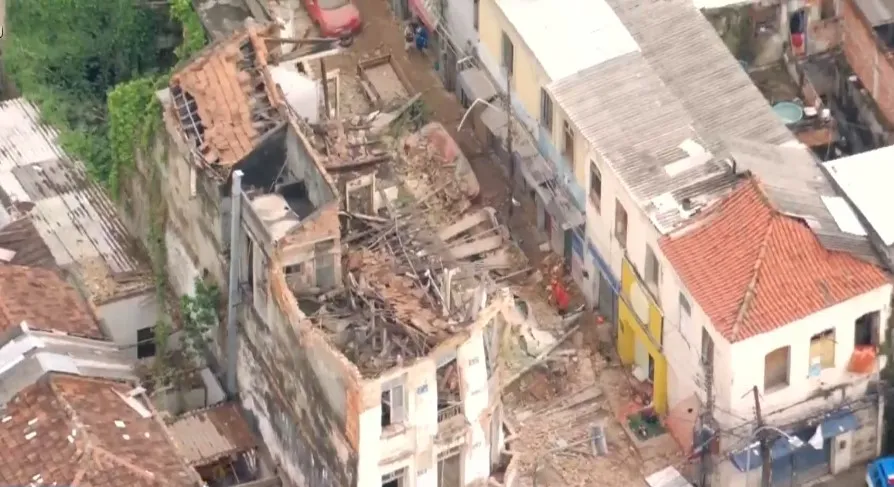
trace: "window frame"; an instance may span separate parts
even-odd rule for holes
[[[501,38],[501,65],[506,71],[508,75],[512,75],[514,72],[514,45],[508,34],[504,31]]]
[[[155,357],[157,353],[157,346],[155,342],[156,336],[154,326],[141,328],[136,330],[137,344],[136,351],[137,359],[143,359]],[[149,336],[144,336],[147,332]]]
[[[476,32],[480,32],[480,0],[473,0],[473,26]]]
[[[770,393],[787,388],[791,383],[791,346],[783,346],[766,353],[764,360],[764,393]],[[779,378],[768,376],[768,365],[773,355],[781,352],[785,352],[785,378]]]
[[[613,234],[623,250],[627,248],[628,228],[629,221],[628,220],[628,215],[626,210],[618,199],[615,200],[615,222]]]
[[[563,134],[562,155],[573,167],[574,163],[574,153],[575,137],[574,130],[569,120],[563,120]]]
[[[407,389],[403,378],[399,378],[387,382],[382,385],[382,405],[386,404],[386,394],[387,396],[387,402],[389,409],[390,422],[388,426],[384,426],[382,430],[406,423],[407,417]],[[395,397],[400,398],[399,404],[395,407]]]
[[[691,325],[691,319],[692,315],[691,310],[691,305],[685,295],[680,291],[678,299],[678,327],[681,331],[681,334],[684,330],[684,322],[685,320],[686,325]],[[684,320],[684,310],[685,312],[686,319]],[[689,326],[685,327],[689,329]]]
[[[809,375],[812,375],[814,368],[814,362],[818,357],[819,361],[818,367],[820,371],[835,367],[835,355],[836,351],[835,328],[832,327],[811,336],[808,357],[808,365]]]
[[[553,102],[547,91],[542,87],[540,90],[540,124],[543,128],[551,133],[553,129],[554,109]]]
[[[703,365],[708,365],[713,364],[714,348],[714,343],[712,338],[706,327],[702,327],[701,341],[700,348],[701,348],[700,355],[700,360]]]
[[[597,213],[601,213],[602,184],[603,182],[601,173],[595,161],[591,160],[590,167],[590,178],[588,195],[595,208]],[[599,183],[595,185],[597,187],[595,192],[594,189],[594,179]]]
[[[650,245],[646,245],[645,268],[644,276],[646,287],[652,291],[653,296],[657,301],[659,293],[661,281],[661,264],[656,253],[654,251]]]

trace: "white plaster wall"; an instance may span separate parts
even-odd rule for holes
[[[364,398],[369,401],[375,401],[375,405],[360,414],[359,428],[360,429],[358,487],[380,487],[382,475],[407,467],[408,487],[413,486],[418,477],[419,471],[429,470],[432,463],[433,439],[437,431],[436,367],[434,359],[426,359],[405,368],[385,374],[376,380],[364,384]],[[381,404],[379,400],[383,383],[404,376],[406,422],[383,435],[381,423]]]
[[[462,463],[463,483],[467,485],[479,479],[487,479],[490,474],[490,465],[489,444],[487,440],[487,434],[479,419],[488,409],[488,385],[483,340],[481,331],[472,334],[471,338],[460,347],[457,353],[457,363],[461,374],[462,386],[463,412],[469,425],[470,431],[468,446],[464,451],[465,458]]]
[[[407,487],[435,487],[437,483],[437,454],[455,445],[438,445],[435,440],[438,430],[437,407],[436,356],[396,371],[392,371],[364,384],[363,401],[376,404],[361,413],[359,423],[360,438],[358,450],[358,487],[380,487],[382,476],[403,468],[407,469]],[[464,415],[470,427],[462,453],[462,478],[465,486],[479,480],[490,476],[490,459],[487,432],[480,419],[489,408],[488,385],[482,333],[476,332],[456,350],[456,361],[460,376]],[[382,383],[405,376],[407,422],[392,433],[383,435],[380,398]]]
[[[478,32],[474,25],[474,18],[477,7],[477,0],[452,0],[444,3],[446,3],[446,8],[443,14],[448,25],[451,40],[455,43],[457,48],[463,52],[470,52],[478,42]]]
[[[854,348],[854,321],[868,312],[881,311],[881,327],[886,323],[890,314],[890,301],[892,289],[890,284],[830,307],[818,313],[768,333],[764,333],[732,345],[729,357],[733,364],[747,364],[747,367],[735,367],[735,374],[729,378],[731,384],[729,396],[718,398],[718,404],[738,414],[750,414],[754,402],[750,396],[742,398],[756,384],[762,395],[763,409],[770,415],[776,410],[804,401],[810,394],[820,388],[826,389],[841,384],[854,384],[854,395],[864,389],[867,376],[850,373],[846,369]],[[818,377],[808,378],[810,337],[831,328],[835,328],[835,367],[823,370]],[[763,390],[764,358],[770,352],[786,345],[790,347],[790,384],[785,388],[769,392]],[[813,407],[812,401],[786,410],[785,416],[798,416]],[[882,332],[881,341],[886,338]]]
[[[134,296],[104,303],[103,305],[97,307],[97,313],[102,322],[104,331],[117,345],[127,348],[129,354],[136,360],[137,354],[137,330],[154,326],[159,317],[157,301],[153,291],[149,291]]]

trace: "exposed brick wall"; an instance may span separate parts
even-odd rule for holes
[[[889,52],[880,48],[876,38],[868,23],[862,13],[852,0],[845,0],[842,5],[844,53],[850,65],[861,81],[872,96],[888,123],[894,122],[894,60]]]

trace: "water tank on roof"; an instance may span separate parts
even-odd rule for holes
[[[772,108],[778,117],[787,125],[795,124],[803,119],[804,115],[804,109],[796,103],[784,101],[775,104]]]

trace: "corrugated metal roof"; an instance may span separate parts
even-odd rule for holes
[[[638,50],[636,43],[612,10],[604,1],[596,0],[497,0],[497,4],[538,61],[552,82],[615,57]]]
[[[839,196],[808,149],[798,146],[779,146],[740,139],[728,139],[727,145],[738,166],[758,176],[762,187],[774,207],[780,212],[804,220],[826,249],[850,253],[872,263],[878,263],[878,256],[874,251],[867,237],[846,232],[840,228],[833,215],[823,201],[823,197],[834,197]]]
[[[696,130],[712,149],[718,149],[722,144],[722,137],[736,137],[776,144],[795,140],[793,135],[771,110],[767,102],[718,35],[712,26],[690,0],[665,0],[660,2],[639,0],[607,0],[640,46],[644,56],[663,82],[685,107],[695,122]]]
[[[886,246],[894,245],[894,221],[889,214],[894,206],[894,194],[891,190],[889,181],[894,180],[894,145],[824,163],[826,168],[831,176],[868,222]]]
[[[169,431],[180,446],[180,451],[191,466],[203,466],[214,462],[224,457],[248,451],[257,445],[251,430],[234,403],[227,404],[190,412],[175,419],[169,426]]]
[[[0,103],[0,197],[5,205],[26,202],[35,205],[30,211],[31,221],[50,250],[56,263],[77,276],[90,293],[95,303],[99,304],[115,297],[145,289],[150,286],[148,267],[135,257],[135,248],[129,235],[117,215],[115,206],[101,188],[89,179],[82,164],[67,157],[57,143],[58,132],[41,122],[37,109],[22,97]]]
[[[735,181],[730,165],[706,152],[703,141],[695,129],[694,122],[685,107],[660,79],[641,53],[635,52],[613,59],[551,84],[549,89],[558,104],[593,147],[613,170],[660,231],[668,232],[689,217],[678,205],[685,198],[689,198],[694,206],[707,205],[730,189]]]

